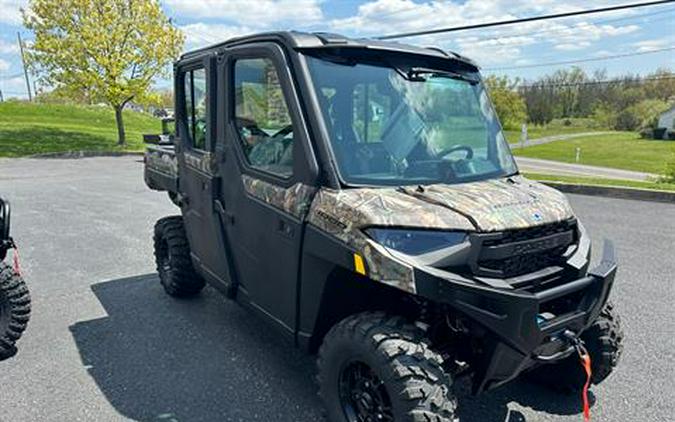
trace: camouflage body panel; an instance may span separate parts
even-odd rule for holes
[[[394,257],[383,247],[366,236],[361,229],[371,226],[401,226],[427,228],[431,227],[449,230],[470,230],[474,228],[467,219],[449,209],[425,202],[392,188],[363,188],[359,189],[336,190],[322,189],[315,197],[308,218],[308,222],[325,232],[336,237],[363,256],[367,265],[368,277],[411,293],[415,293],[415,287],[412,266]]]
[[[519,176],[508,179],[499,179],[455,185],[432,185],[421,188],[369,188],[338,190],[321,189],[315,197],[307,219],[310,224],[339,239],[354,250],[363,255],[367,265],[367,273],[370,278],[412,293],[416,292],[412,266],[398,255],[394,255],[365,235],[362,229],[372,226],[406,227],[424,229],[474,231],[495,231],[524,228],[560,221],[573,217],[573,213],[565,197],[560,192]]]
[[[479,231],[487,232],[526,228],[566,220],[573,217],[573,212],[565,196],[556,190],[542,184],[528,180],[521,176],[517,176],[507,179],[498,179],[455,185],[437,184],[424,187],[422,191],[406,188],[406,192],[420,199],[454,210],[470,219]]]
[[[248,194],[277,208],[300,219],[306,215],[310,207],[311,200],[317,188],[298,183],[286,188],[246,175],[242,175],[242,181],[245,189]]]
[[[178,178],[178,163],[173,149],[169,149],[153,146],[149,146],[145,152],[145,165],[154,171],[162,173],[174,178]]]
[[[206,152],[197,154],[186,150],[183,154],[185,161],[186,165],[207,174],[212,175],[216,175],[218,172],[218,168],[217,163],[215,159],[215,155],[210,152]]]

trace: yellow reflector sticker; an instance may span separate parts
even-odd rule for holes
[[[363,259],[359,254],[354,253],[354,267],[356,272],[362,275],[366,275],[365,266]]]

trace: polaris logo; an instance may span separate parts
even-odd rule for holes
[[[336,227],[340,230],[345,230],[347,227],[347,225],[334,216],[329,214],[322,210],[318,210],[317,215],[323,219],[328,223]]]

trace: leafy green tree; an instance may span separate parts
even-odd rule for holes
[[[657,127],[659,116],[664,112],[668,110],[671,106],[667,101],[656,99],[647,99],[649,100],[644,100],[630,107],[629,110],[635,115],[638,122],[638,128],[642,130],[645,129],[654,129]]]
[[[521,124],[527,122],[527,107],[525,101],[515,88],[517,81],[511,81],[505,76],[503,77],[489,76],[485,81],[486,86],[497,113],[504,127],[510,129],[519,129]]]
[[[90,98],[102,99],[115,110],[119,146],[126,143],[122,111],[128,102],[138,97],[146,98],[153,78],[168,72],[168,64],[179,55],[185,37],[164,14],[157,0],[30,0],[27,9],[23,11],[24,26],[33,32],[35,39],[28,53],[29,62],[37,71],[43,83],[72,93],[87,92]]]
[[[606,129],[612,129],[616,126],[618,113],[612,106],[612,105],[606,102],[599,102],[596,106],[593,112],[592,117],[600,126]]]

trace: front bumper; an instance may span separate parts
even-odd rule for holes
[[[447,304],[474,323],[483,328],[487,334],[482,339],[482,350],[473,363],[474,390],[476,394],[499,386],[513,379],[525,370],[541,363],[565,358],[572,351],[568,336],[571,332],[576,338],[597,319],[609,296],[617,269],[614,247],[611,242],[605,241],[602,262],[583,277],[543,290],[532,292],[515,289],[503,289],[455,278],[451,274],[429,267],[415,268],[415,277],[417,293],[434,301]],[[565,311],[545,319],[540,317],[549,305],[565,299],[574,304],[566,307]]]

